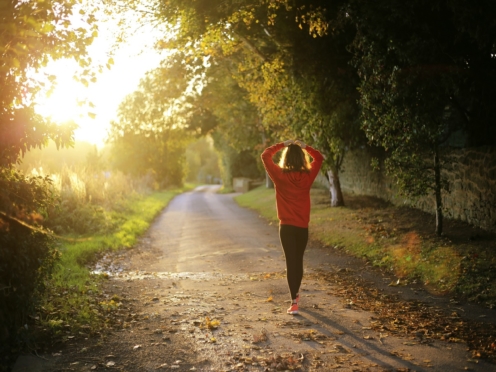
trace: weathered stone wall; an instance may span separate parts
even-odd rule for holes
[[[442,157],[446,163],[442,174],[448,179],[450,186],[450,193],[443,192],[443,203],[446,217],[461,220],[490,231],[496,231],[496,148],[483,147],[481,148],[446,149]],[[343,165],[343,169],[340,175],[341,186],[344,192],[378,197],[390,201],[396,205],[407,204],[433,214],[435,210],[434,196],[428,196],[412,200],[407,199],[399,194],[392,179],[388,177],[380,171],[373,171],[370,165],[372,156],[366,148],[347,153]],[[326,178],[322,177],[318,181],[328,185]]]

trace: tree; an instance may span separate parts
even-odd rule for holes
[[[54,82],[55,76],[48,76],[46,82],[36,80],[31,77],[33,71],[45,66],[49,61],[64,58],[74,58],[83,68],[80,78],[85,82],[90,79],[94,79],[94,71],[90,71],[91,58],[87,56],[86,49],[98,33],[94,15],[86,14],[81,8],[79,16],[83,26],[76,28],[70,23],[76,17],[73,13],[78,2],[75,0],[53,1],[3,1],[0,5],[0,52],[1,56],[0,73],[0,83],[2,90],[0,97],[0,166],[8,166],[16,162],[22,154],[31,148],[45,145],[48,139],[52,139],[58,146],[63,146],[71,143],[74,126],[58,126],[35,114],[33,97],[45,86]]]
[[[164,61],[160,68],[151,71],[141,80],[138,90],[131,94],[119,105],[118,120],[111,123],[109,140],[112,144],[112,152],[115,166],[124,172],[139,176],[152,172],[161,187],[182,184],[185,172],[184,166],[185,154],[185,149],[190,139],[188,133],[184,130],[187,124],[186,118],[191,107],[190,99],[196,95],[196,88],[193,81],[189,79],[190,75],[180,59],[173,59],[168,61]]]
[[[383,147],[387,151],[386,170],[395,177],[401,190],[409,196],[425,195],[432,191],[435,197],[436,223],[436,233],[441,235],[443,227],[442,191],[448,189],[447,181],[443,180],[441,150],[446,144],[451,134],[460,129],[465,130],[474,143],[482,143],[480,133],[495,135],[494,121],[496,117],[492,104],[496,94],[496,66],[494,62],[495,43],[494,32],[496,25],[490,14],[494,14],[496,7],[494,2],[469,3],[455,0],[421,1],[405,3],[393,3],[384,0],[372,3],[365,1],[351,1],[343,10],[343,17],[356,26],[357,33],[352,45],[354,61],[360,76],[360,102],[362,109],[363,128],[370,142]],[[492,38],[474,31],[473,14],[479,14],[481,27],[492,32]]]
[[[206,136],[204,136],[190,144],[186,150],[187,168],[187,180],[191,182],[209,183],[218,183],[220,179],[220,175],[218,154],[216,152],[213,147],[213,142],[211,138]]]
[[[218,4],[208,7],[204,1],[169,1],[161,9],[164,19],[181,24],[177,46],[193,45],[198,51],[213,58],[228,57],[238,66],[233,76],[242,88],[246,90],[251,103],[257,108],[264,129],[280,139],[297,136],[303,137],[308,141],[320,140],[317,144],[326,155],[326,163],[331,180],[332,205],[343,205],[343,199],[339,184],[339,171],[345,149],[356,144],[359,132],[355,87],[357,83],[357,76],[347,62],[351,56],[345,49],[347,42],[353,39],[353,28],[341,29],[339,33],[329,34],[329,22],[325,17],[333,17],[342,2],[330,4],[323,1],[302,1],[293,4],[287,1],[276,1],[240,2],[235,5]]]
[[[50,138],[59,146],[71,145],[74,126],[59,126],[35,114],[33,98],[44,86],[48,88],[55,78],[49,75],[45,82],[34,79],[32,74],[52,60],[63,58],[72,58],[82,66],[81,79],[92,79],[91,60],[86,53],[86,49],[96,35],[97,31],[94,16],[77,7],[77,0],[61,0],[31,1],[11,0],[0,2],[0,190],[0,264],[0,354],[10,351],[10,345],[20,341],[18,331],[25,322],[29,311],[35,302],[44,278],[48,274],[56,256],[51,238],[40,227],[35,229],[26,226],[38,225],[52,202],[51,195],[48,190],[50,179],[38,177],[26,177],[13,167],[27,150],[46,145]],[[77,10],[82,27],[74,27],[71,22]]]
[[[259,159],[259,154],[263,145],[262,138],[262,129],[259,124],[258,113],[255,106],[251,104],[247,98],[247,92],[239,86],[232,76],[233,72],[232,62],[224,58],[209,65],[205,72],[202,93],[194,103],[189,128],[192,130],[197,129],[203,134],[210,134],[214,141],[214,146],[221,156],[221,175],[225,189],[231,189],[233,174],[244,174],[240,169],[233,169],[237,166],[243,166],[239,163],[241,154],[245,161],[245,168]]]

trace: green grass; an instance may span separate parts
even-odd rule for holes
[[[423,233],[419,226],[409,224],[410,220],[402,215],[401,209],[391,206],[376,208],[365,207],[361,208],[352,208],[344,207],[330,208],[328,201],[327,191],[319,189],[311,189],[312,203],[310,230],[310,236],[328,246],[337,247],[354,256],[367,259],[374,265],[382,267],[396,275],[404,283],[415,280],[425,284],[428,289],[438,293],[456,293],[470,299],[481,292],[481,285],[485,290],[482,299],[487,300],[486,305],[493,306],[496,299],[496,291],[492,290],[490,284],[496,275],[489,278],[477,277],[477,272],[484,273],[483,266],[475,262],[495,262],[494,253],[492,259],[472,260],[471,266],[467,266],[467,252],[474,248],[468,248],[464,245],[453,243],[450,239],[437,237]],[[272,222],[278,222],[276,214],[274,190],[263,186],[235,198],[239,205],[253,209]]]
[[[225,187],[224,185],[216,192],[220,194],[225,194],[234,193],[235,191],[233,187]]]
[[[235,197],[236,202],[241,206],[255,210],[259,212],[261,216],[272,222],[278,222],[275,206],[275,198],[274,189],[267,189],[264,185],[254,189],[249,192],[239,195]]]
[[[61,257],[53,276],[56,285],[72,286],[83,288],[89,277],[91,275],[86,266],[101,254],[105,252],[119,249],[132,247],[140,236],[147,230],[150,224],[156,216],[180,190],[170,190],[172,191],[157,192],[145,197],[136,198],[129,201],[127,206],[122,211],[116,212],[117,216],[113,217],[124,221],[116,231],[110,234],[106,235],[86,237],[81,238],[73,237],[75,242],[64,242],[60,249],[61,253]]]
[[[163,210],[173,197],[182,192],[192,188],[191,185],[181,189],[164,191],[130,199],[123,203],[118,212],[114,211],[114,218],[118,218],[122,223],[114,232],[104,235],[85,237],[70,236],[60,247],[61,256],[56,266],[51,279],[47,284],[47,288],[40,312],[40,325],[45,331],[49,331],[52,336],[63,335],[63,331],[69,328],[73,330],[87,329],[96,332],[105,325],[104,315],[108,310],[108,304],[99,300],[97,294],[99,293],[101,280],[105,280],[105,275],[95,275],[90,272],[89,264],[93,262],[104,253],[132,247],[140,236],[144,234],[156,216]]]

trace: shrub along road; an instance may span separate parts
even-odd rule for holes
[[[364,261],[350,257],[314,241],[307,247],[300,316],[286,315],[289,298],[284,272],[284,258],[279,244],[277,226],[268,224],[254,212],[238,207],[231,195],[216,194],[216,186],[205,186],[176,197],[156,220],[146,235],[134,249],[111,255],[100,262],[100,269],[111,268],[109,279],[104,286],[101,303],[108,305],[108,332],[95,337],[68,334],[64,343],[38,360],[39,366],[29,365],[30,370],[51,371],[82,371],[105,370],[136,371],[172,370],[181,371],[267,371],[286,370],[323,371],[337,369],[343,371],[493,371],[487,343],[494,341],[494,311],[458,303],[449,298],[433,296],[418,286],[389,286],[395,279],[372,268]],[[22,371],[29,360],[22,357],[14,370]]]

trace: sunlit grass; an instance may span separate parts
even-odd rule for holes
[[[217,192],[217,193],[222,194],[226,194],[233,193],[235,192],[234,188],[230,187],[225,187],[224,185],[222,186],[221,186]]]
[[[274,189],[268,189],[264,187],[266,186],[261,186],[246,193],[236,196],[235,199],[240,206],[252,209],[258,211],[260,215],[264,217],[270,221],[274,222],[278,221],[275,206],[275,198]]]
[[[378,222],[374,211],[370,209],[353,209],[345,207],[332,208],[328,206],[326,190],[312,189],[312,206],[310,228],[310,236],[315,239],[330,247],[336,247],[354,256],[365,258],[375,265],[384,268],[392,273],[404,283],[408,281],[418,281],[426,285],[430,289],[437,292],[450,292],[458,289],[461,282],[461,262],[460,247],[422,238],[412,225],[412,229],[404,229],[400,232],[386,224]],[[238,204],[258,211],[262,216],[273,222],[277,221],[274,190],[263,186],[235,198]]]
[[[115,212],[118,218],[124,221],[117,229],[116,231],[111,234],[79,238],[75,237],[74,242],[64,242],[60,250],[62,254],[61,258],[53,277],[57,285],[72,286],[82,288],[90,275],[89,271],[85,266],[101,254],[105,252],[119,249],[132,247],[140,236],[147,230],[151,222],[156,216],[180,190],[170,190],[172,191],[157,192],[145,197],[131,199],[126,209],[119,212]]]

